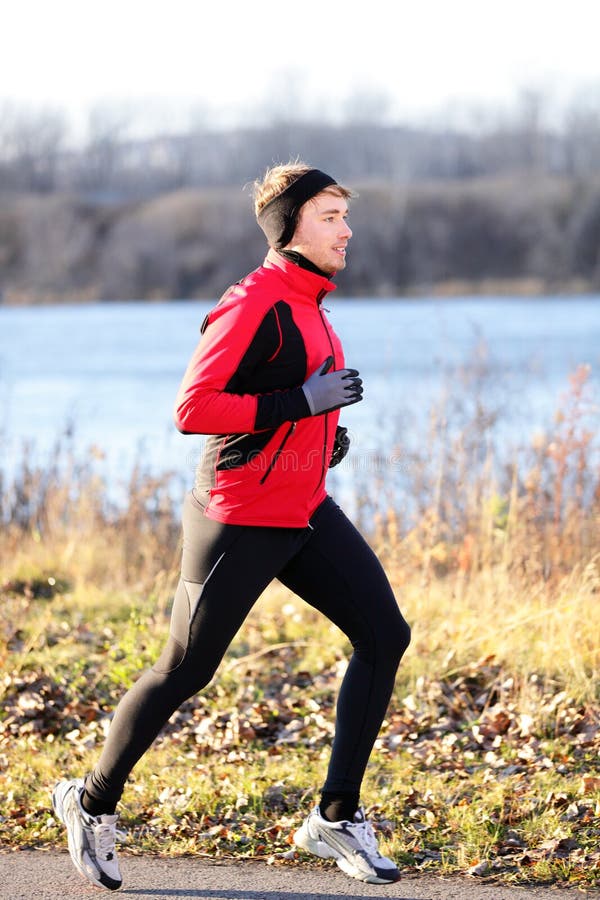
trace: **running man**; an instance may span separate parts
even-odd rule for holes
[[[275,578],[324,615],[349,638],[353,651],[337,700],[336,727],[326,779],[318,802],[294,836],[295,845],[319,857],[332,858],[349,877],[381,885],[399,879],[396,863],[380,854],[375,834],[359,802],[365,770],[392,693],[396,672],[410,639],[410,630],[401,614],[388,579],[374,552],[326,491],[326,470],[341,461],[348,449],[346,430],[338,426],[339,410],[362,400],[362,383],[357,371],[346,367],[341,343],[329,322],[321,302],[334,287],[331,278],[345,267],[347,247],[352,234],[347,219],[352,192],[318,169],[297,162],[271,168],[254,186],[255,213],[270,247],[264,263],[227,291],[202,324],[200,340],[185,374],[175,403],[175,423],[182,433],[209,435],[194,487],[184,500],[181,578],[174,598],[169,638],[160,656],[119,701],[99,762],[87,778],[59,781],[52,795],[56,815],[66,825],[71,859],[81,874],[96,886],[115,891],[123,884],[115,849],[118,804],[129,774],[179,706],[211,681],[223,656],[259,596]]]

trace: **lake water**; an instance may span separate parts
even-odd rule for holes
[[[343,340],[348,364],[359,369],[365,384],[365,401],[343,412],[343,421],[352,432],[354,452],[380,449],[396,439],[417,443],[422,440],[429,410],[444,397],[473,396],[478,389],[485,402],[502,409],[496,428],[507,447],[521,443],[547,426],[577,364],[589,363],[595,388],[600,388],[600,297],[526,299],[486,298],[464,299],[366,300],[327,299],[331,321]],[[125,480],[135,459],[152,472],[174,470],[190,483],[203,438],[178,435],[170,416],[177,387],[198,337],[199,327],[212,302],[141,303],[0,309],[0,466],[7,474],[21,461],[25,442],[42,465],[60,433],[73,426],[76,451],[86,455],[94,445],[106,453],[102,465],[110,484]]]

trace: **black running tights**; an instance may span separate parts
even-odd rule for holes
[[[275,577],[339,627],[349,639],[354,650],[342,682],[337,703],[336,729],[324,791],[358,793],[372,748],[389,704],[397,668],[410,639],[410,629],[402,616],[384,570],[369,545],[329,496],[317,509],[307,529],[243,526],[219,523],[204,516],[203,507],[191,492],[184,503],[182,571],[172,610],[170,635],[159,660],[125,693],[116,710],[101,757],[86,782],[86,793],[96,801],[114,806],[120,798],[129,773],[180,705],[210,682],[229,645],[260,594]]]

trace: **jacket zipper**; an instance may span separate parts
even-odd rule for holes
[[[324,432],[324,441],[322,455],[322,465],[320,478],[315,491],[316,492],[322,484],[326,474],[326,464],[325,459],[328,437],[328,426],[329,414],[325,413]],[[322,324],[328,339],[332,355],[335,361],[335,352],[329,331],[327,328],[321,307],[321,302],[326,293],[327,292],[322,290],[317,297],[318,310]]]
[[[261,485],[265,483],[273,470],[288,440],[296,428],[296,422],[292,422],[287,430],[268,467],[259,482]],[[328,429],[328,414],[325,414],[324,433],[324,439],[322,455],[322,465],[320,478],[315,493],[320,486],[323,480],[325,473],[325,454],[327,445]],[[335,360],[335,353],[331,337],[325,323],[320,306],[320,302],[327,292],[323,290],[318,293],[317,299],[318,309],[322,324],[327,336],[332,354]]]
[[[263,485],[271,473],[289,438],[295,429],[297,422],[292,422],[285,434],[278,448],[272,458],[269,466],[260,480],[259,484]]]

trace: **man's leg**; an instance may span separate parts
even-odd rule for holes
[[[324,791],[359,791],[369,757],[389,704],[398,665],[410,641],[410,629],[401,614],[387,577],[377,557],[361,535],[334,502],[329,497],[319,508],[311,521],[314,530],[308,542],[277,576],[280,580],[303,599],[324,614],[348,636],[354,651],[342,683],[337,704],[336,732]]]
[[[87,780],[83,802],[97,811],[105,804],[104,812],[114,810],[128,775],[176,709],[210,682],[223,656],[256,600],[280,569],[305,539],[303,530],[226,525],[207,518],[191,493],[186,499],[183,516],[184,537],[181,576],[173,606],[169,639],[159,660],[136,682],[119,703],[102,754],[94,771]]]
[[[328,772],[319,810],[310,815],[297,836],[297,844],[321,856],[334,856],[339,866],[354,878],[379,883],[393,881],[399,876],[396,867],[378,853],[373,832],[358,807],[360,790],[366,767],[390,700],[398,665],[410,641],[410,629],[401,614],[385,572],[369,545],[329,497],[319,508],[311,521],[314,530],[309,540],[278,576],[282,582],[336,624],[350,639],[354,650],[341,686],[337,704],[336,729]],[[339,820],[330,829],[327,822]]]
[[[289,558],[296,553],[306,537],[305,529],[256,528],[224,525],[206,518],[201,507],[192,495],[187,496],[183,516],[184,540],[181,577],[174,601],[169,639],[161,656],[151,669],[143,674],[119,703],[99,762],[84,784],[81,779],[60,782],[53,791],[53,805],[57,816],[66,825],[71,858],[79,872],[94,884],[114,891],[121,886],[121,878],[115,848],[117,815],[113,814],[127,778],[135,764],[149,747],[171,715],[182,703],[209,682],[231,641],[257,598]]]

